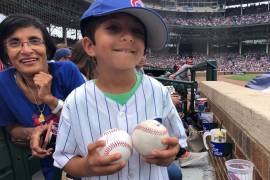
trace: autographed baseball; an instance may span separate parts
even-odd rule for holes
[[[166,149],[167,147],[166,145],[162,144],[162,139],[166,137],[169,137],[168,132],[165,126],[155,120],[146,120],[137,125],[134,130],[131,137],[132,138],[133,146],[136,150],[136,151],[142,155],[149,155],[153,149]]]
[[[121,159],[115,162],[113,163],[115,163],[121,160],[128,161],[128,160],[132,153],[132,141],[130,135],[126,132],[125,131],[114,128],[115,129],[110,129],[104,132],[102,136],[98,139],[106,142],[106,145],[99,150],[99,154],[103,156],[106,156],[111,155],[116,153],[120,153],[121,155]]]

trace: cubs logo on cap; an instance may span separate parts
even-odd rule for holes
[[[144,7],[144,5],[142,1],[140,0],[131,0],[131,3],[132,7]]]

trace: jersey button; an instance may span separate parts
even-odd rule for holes
[[[129,173],[128,178],[130,180],[134,179],[134,174],[133,173]]]
[[[124,118],[125,116],[125,112],[120,112],[119,114],[121,118]]]

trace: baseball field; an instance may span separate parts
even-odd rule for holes
[[[219,82],[220,81],[223,81],[238,85],[243,86],[249,81],[259,75],[260,74],[244,74],[228,75],[221,75],[219,74],[217,78]],[[205,81],[205,76],[197,76],[196,79],[198,82],[203,81]]]

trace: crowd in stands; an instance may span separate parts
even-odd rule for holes
[[[243,16],[238,15],[225,17],[213,17],[209,16],[203,17],[189,17],[191,18],[185,17],[181,17],[177,18],[174,22],[170,22],[178,25],[187,26],[215,26],[234,25],[245,25],[252,24],[269,23],[270,21],[270,13],[268,12],[265,13],[256,14],[242,15]]]
[[[256,71],[263,72],[270,71],[270,57],[269,55],[254,53],[247,53],[243,55],[241,55],[230,53],[225,53],[221,54],[218,54],[209,56],[202,54],[192,54],[193,62],[193,64],[197,64],[210,59],[215,59],[217,62],[219,71],[234,72],[239,72]],[[175,64],[182,65],[186,62],[187,56],[186,57],[178,55],[149,55],[147,58],[147,65],[149,66],[163,68],[172,68]]]
[[[269,56],[257,54],[255,53],[250,53],[241,56],[236,54],[232,54],[228,55],[229,54],[213,57],[217,60],[218,64],[218,69],[221,71],[242,72],[251,71],[258,71],[263,72],[270,71],[270,60]]]
[[[245,25],[256,24],[269,23],[270,21],[270,6],[266,4],[262,4],[264,5],[257,6],[253,5],[246,7],[228,8],[225,12],[207,13],[203,12],[199,13],[186,12],[176,13],[167,13],[163,14],[163,16],[168,24],[174,24],[184,26],[222,26]]]

